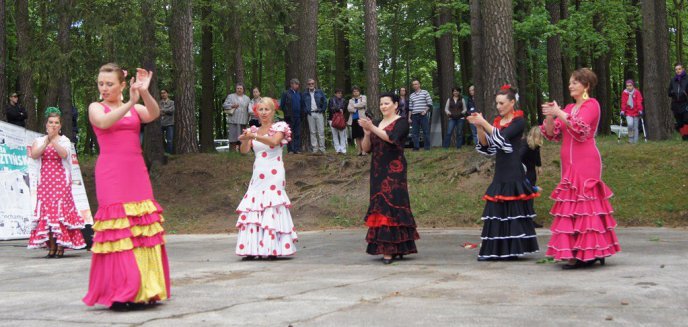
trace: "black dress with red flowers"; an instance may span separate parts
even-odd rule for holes
[[[496,155],[495,175],[483,198],[486,202],[482,217],[484,225],[481,235],[482,241],[479,258],[501,259],[520,256],[539,251],[533,221],[535,214],[532,199],[539,195],[527,180],[520,156],[522,137],[526,124],[522,111],[517,111],[512,121],[502,126],[499,117],[495,120],[492,134],[486,135],[488,146],[477,144],[475,149],[482,154]]]
[[[384,254],[388,255],[417,253],[415,242],[419,237],[411,210],[407,184],[407,165],[404,153],[404,146],[409,130],[409,125],[406,119],[399,118],[384,128],[392,143],[384,141],[375,134],[370,134],[372,153],[370,180],[370,205],[365,218],[365,224],[369,227],[366,239],[368,246],[366,252],[372,255]]]

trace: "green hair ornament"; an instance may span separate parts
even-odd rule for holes
[[[61,116],[61,112],[59,108],[53,107],[49,107],[45,109],[44,115],[46,118],[51,117],[49,116],[56,113],[59,118]]]

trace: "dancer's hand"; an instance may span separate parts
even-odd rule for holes
[[[554,118],[558,117],[561,113],[562,112],[559,105],[558,105],[556,101],[552,101],[554,102],[544,103],[542,106],[542,111],[544,115],[549,116]]]
[[[373,125],[372,121],[370,119],[366,118],[360,118],[358,121],[359,125],[361,126],[364,131],[368,131],[368,132],[372,129]]]
[[[129,88],[130,103],[131,101],[133,106],[135,104],[139,101],[140,97],[139,88],[142,85],[138,82],[137,82],[135,77],[132,77],[130,81],[130,90]]]
[[[147,92],[149,88],[153,76],[153,72],[141,68],[137,68],[136,71],[136,80],[137,84],[136,88],[140,91]]]

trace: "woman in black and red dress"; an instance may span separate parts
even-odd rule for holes
[[[370,205],[365,218],[366,224],[369,228],[366,238],[368,245],[366,252],[372,255],[383,255],[383,263],[388,264],[392,263],[395,258],[402,259],[404,254],[417,253],[415,242],[419,237],[416,228],[416,224],[411,211],[407,185],[406,160],[404,156],[404,146],[409,130],[408,121],[396,114],[399,101],[398,95],[387,93],[380,96],[380,109],[384,119],[378,124],[374,124],[371,120],[364,118],[358,121],[364,132],[364,137],[361,143],[363,152],[372,152],[370,183]]]
[[[484,224],[481,236],[482,241],[478,261],[499,260],[513,260],[525,254],[539,251],[533,221],[535,215],[532,199],[539,195],[527,181],[521,162],[519,151],[521,147],[522,137],[526,124],[522,110],[515,111],[514,107],[516,103],[516,90],[509,85],[504,85],[496,95],[496,102],[499,115],[491,126],[479,113],[475,113],[468,117],[469,122],[477,127],[479,143],[475,146],[478,152],[490,155],[496,155],[495,175],[483,198],[486,202],[482,217]]]

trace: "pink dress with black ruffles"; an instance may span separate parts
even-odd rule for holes
[[[77,212],[73,198],[71,186],[71,181],[61,158],[53,146],[49,144],[46,148],[41,157],[40,177],[37,189],[37,200],[35,214],[37,218],[32,227],[29,240],[28,248],[48,248],[49,236],[51,232],[57,245],[65,248],[78,249],[86,247],[81,231],[84,226],[84,222]]]
[[[269,130],[269,137],[281,131],[284,136],[279,146],[269,146],[257,141],[252,141],[252,147],[255,154],[255,158],[252,177],[247,191],[236,210],[239,215],[236,225],[238,232],[236,254],[240,256],[286,256],[293,255],[296,251],[297,236],[289,210],[291,203],[286,193],[286,183],[283,159],[283,148],[291,139],[291,130],[285,122],[278,122],[273,124]]]
[[[161,206],[155,201],[147,169],[143,159],[139,138],[141,123],[136,111],[133,107],[127,116],[123,117],[108,129],[93,128],[100,146],[100,154],[97,160],[95,172],[97,198],[99,207],[95,217],[92,261],[88,293],[83,300],[89,306],[96,304],[110,306],[115,302],[128,302],[145,303],[167,299],[170,295],[170,284],[168,263],[165,248],[164,231],[161,224],[163,219]],[[111,110],[103,104],[106,113]]]
[[[562,141],[561,150],[561,180],[550,195],[555,202],[550,212],[554,217],[551,227],[552,236],[548,244],[546,255],[557,260],[577,259],[583,261],[589,261],[610,256],[621,250],[614,228],[618,225],[612,216],[613,210],[609,200],[613,195],[611,189],[605,185],[601,178],[602,161],[594,139],[600,116],[600,106],[596,99],[590,98],[582,104],[577,113],[572,113],[575,104],[569,104],[564,110],[568,115],[569,127],[559,119],[555,120],[553,137],[546,134],[544,125],[540,126],[544,136],[551,141]]]

